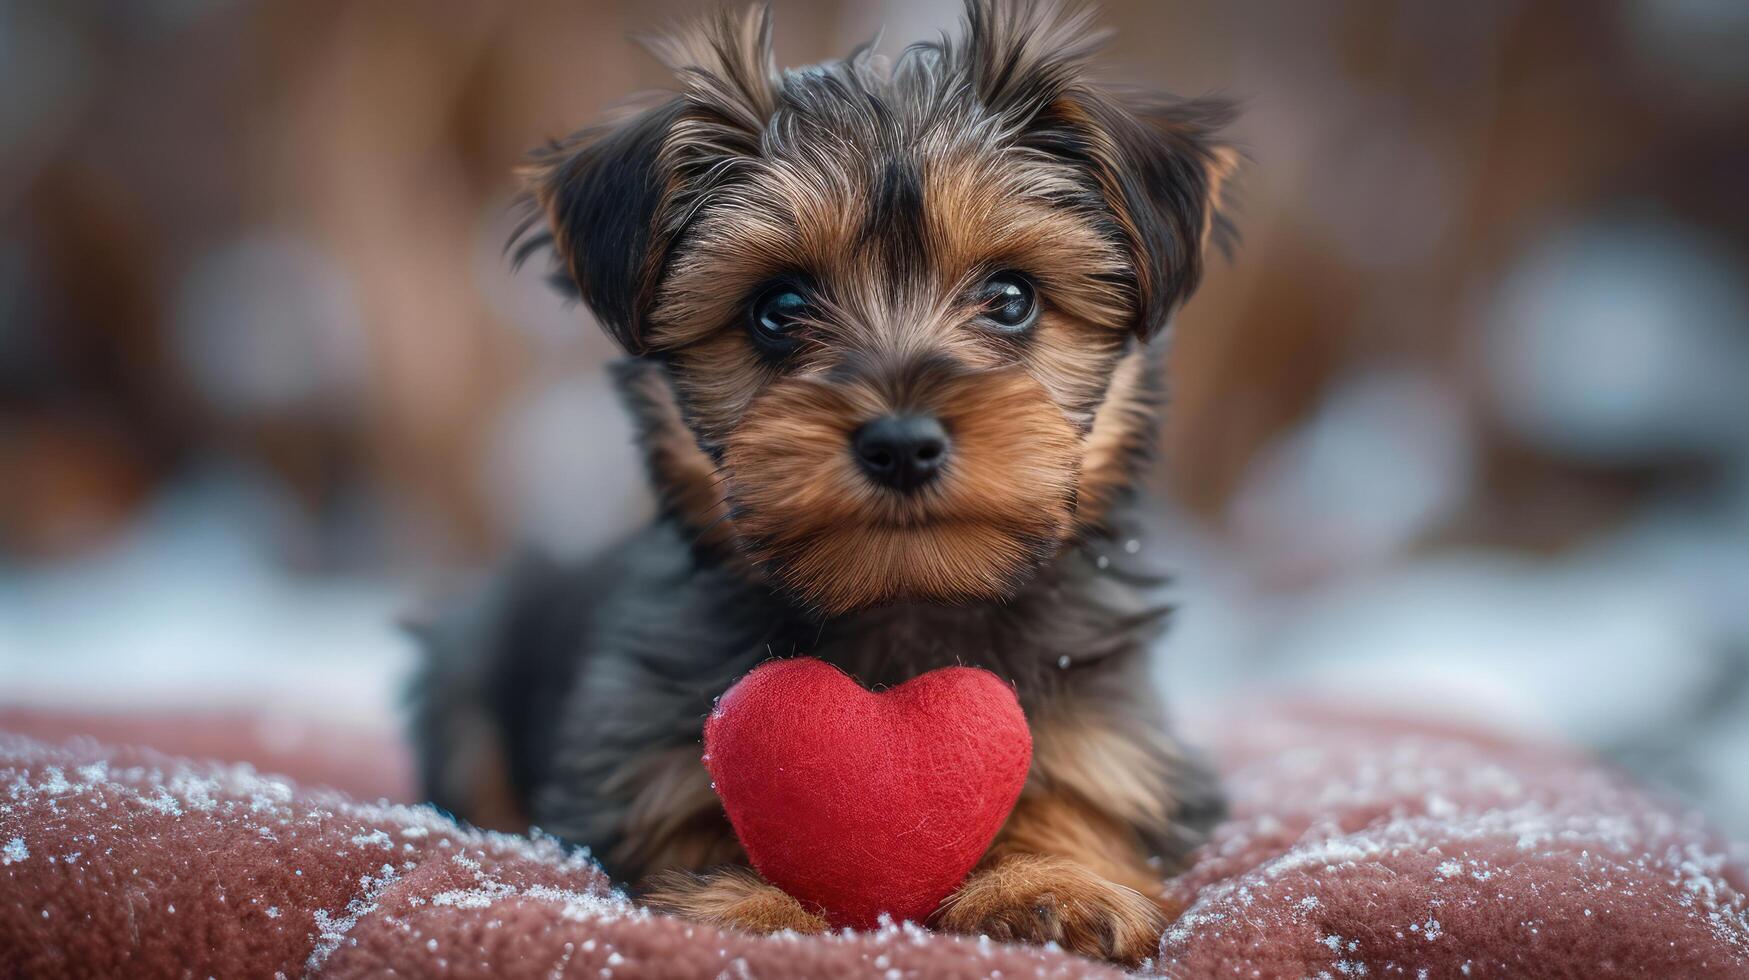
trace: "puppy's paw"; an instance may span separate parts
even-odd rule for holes
[[[766,934],[788,930],[800,933],[821,933],[829,928],[825,919],[811,912],[792,896],[762,880],[752,869],[733,867],[700,874],[678,871],[664,872],[653,877],[642,903],[651,910],[675,915],[719,927],[757,934]]]
[[[1043,943],[1051,940],[1074,953],[1133,965],[1155,954],[1166,920],[1161,909],[1141,893],[1103,878],[1074,861],[1041,855],[1014,855],[974,873],[936,914],[935,924],[943,930],[973,935],[983,934],[999,940]]]

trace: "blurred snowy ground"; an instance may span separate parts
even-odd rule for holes
[[[276,524],[275,501],[267,489],[236,474],[207,473],[175,488],[151,506],[125,539],[101,555],[29,571],[0,566],[0,703],[113,710],[230,709],[296,714],[339,722],[376,723],[397,703],[399,679],[411,663],[411,649],[394,627],[413,590],[376,579],[341,576],[301,577],[286,571],[266,530]]]
[[[1552,555],[1437,540],[1472,495],[1472,432],[1456,392],[1436,375],[1393,368],[1358,373],[1336,388],[1308,421],[1259,458],[1232,508],[1233,536],[1216,539],[1182,520],[1164,522],[1180,610],[1164,672],[1169,693],[1191,710],[1257,694],[1303,696],[1369,710],[1404,712],[1579,742],[1632,768],[1649,781],[1692,797],[1739,837],[1749,837],[1749,517],[1749,301],[1729,255],[1671,225],[1636,217],[1600,221],[1559,234],[1529,253],[1480,312],[1475,346],[1487,401],[1516,435],[1552,456],[1597,466],[1654,467],[1678,459],[1696,464],[1709,475],[1660,489],[1610,529]]]
[[[1551,561],[1492,551],[1456,551],[1414,558],[1286,596],[1260,587],[1241,559],[1181,525],[1171,548],[1177,556],[1176,616],[1162,670],[1168,696],[1202,725],[1243,723],[1220,706],[1266,697],[1306,698],[1366,713],[1387,713],[1493,727],[1509,733],[1577,742],[1628,766],[1648,781],[1694,800],[1737,838],[1749,836],[1749,576],[1749,491],[1707,515],[1683,508],[1658,508],[1607,539]]]

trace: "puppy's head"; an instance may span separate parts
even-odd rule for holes
[[[1236,157],[1213,139],[1225,105],[1120,95],[1089,80],[1086,62],[1097,42],[1084,13],[1042,3],[969,0],[962,39],[914,45],[889,69],[865,51],[826,65],[779,73],[772,60],[767,13],[725,14],[655,48],[681,79],[683,93],[545,151],[528,170],[529,186],[566,274],[609,331],[645,366],[627,373],[658,483],[678,511],[736,547],[800,600],[830,614],[898,600],[964,601],[1009,595],[1130,479],[1133,455],[1151,441],[1153,382],[1148,347],[1198,281],[1205,243],[1223,232],[1219,190]]]

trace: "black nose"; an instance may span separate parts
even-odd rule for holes
[[[853,453],[864,472],[876,482],[903,492],[909,492],[925,485],[937,476],[948,453],[948,440],[945,430],[936,418],[926,415],[883,416],[862,426],[852,437]]]

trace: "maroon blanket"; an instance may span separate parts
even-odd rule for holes
[[[549,842],[466,831],[425,809],[363,804],[236,766],[192,764],[148,752],[0,736],[0,976],[424,976],[438,972],[477,977],[1116,976],[1116,972],[1057,952],[935,936],[911,927],[821,938],[740,936],[640,912],[614,894],[591,864]],[[1749,872],[1696,822],[1568,754],[1457,734],[1282,716],[1247,727],[1223,749],[1236,811],[1191,872],[1165,886],[1189,911],[1167,934],[1152,972],[1171,977],[1749,977]],[[391,745],[354,744],[354,755],[398,751]]]
[[[1564,751],[1503,743],[1476,736],[1319,718],[1280,717],[1232,735],[1224,753],[1235,811],[1190,872],[1167,885],[1189,908],[1163,939],[1163,962],[1172,977],[1215,977],[1239,962],[1260,977],[1616,977],[1661,978],[1749,977],[1749,861],[1710,835],[1699,820],[1649,797],[1618,777]]]

